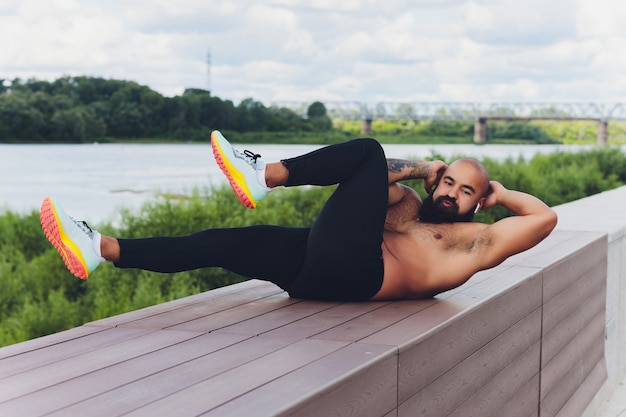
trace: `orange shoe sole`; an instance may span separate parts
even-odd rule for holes
[[[238,183],[232,175],[227,167],[226,162],[222,156],[222,153],[216,140],[211,140],[212,151],[215,159],[219,167],[224,174],[227,178],[231,187],[235,193],[242,205],[248,208],[253,209],[256,207],[256,203],[251,199],[249,197],[245,191]],[[214,134],[212,132],[212,139]]]
[[[40,212],[40,219],[43,231],[47,238],[60,254],[66,266],[72,274],[81,279],[86,280],[89,273],[83,262],[79,252],[78,254],[65,243],[64,240],[70,242],[62,227],[58,214],[50,197],[46,197],[42,204]]]

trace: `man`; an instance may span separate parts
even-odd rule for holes
[[[206,230],[188,236],[135,239],[120,239],[104,236],[68,216],[51,197],[45,199],[40,210],[43,230],[73,274],[84,280],[101,262],[112,261],[118,268],[136,268],[168,273],[207,267],[222,267],[247,277],[271,281],[298,298],[345,301],[401,299],[430,297],[462,284],[476,272],[497,265],[510,256],[534,246],[546,237],[556,225],[556,214],[537,198],[524,193],[507,189],[497,182],[491,181],[485,168],[475,159],[461,159],[448,166],[441,161],[424,162],[420,161],[387,160],[379,143],[372,139],[358,139],[322,148],[308,154],[268,164],[257,153],[237,151],[218,131],[213,131],[211,142],[214,156],[242,204],[252,209],[273,188],[279,186],[318,185],[322,186],[338,184],[311,227],[296,228],[268,225]],[[488,225],[469,221],[475,211],[487,209],[500,204],[518,215]],[[432,194],[422,203],[416,191],[398,182],[406,179],[422,179],[426,190]]]

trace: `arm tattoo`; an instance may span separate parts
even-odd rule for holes
[[[428,162],[422,161],[413,161],[397,159],[387,159],[388,171],[395,173],[402,173],[403,179],[426,179],[430,174],[430,166]]]

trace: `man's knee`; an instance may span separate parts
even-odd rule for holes
[[[368,151],[376,154],[384,156],[384,151],[381,145],[376,139],[368,137],[353,140],[358,143],[358,145],[362,147]]]

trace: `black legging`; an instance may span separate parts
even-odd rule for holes
[[[301,298],[345,301],[370,299],[380,289],[383,279],[382,238],[388,198],[387,165],[383,149],[375,139],[356,139],[351,141],[322,148],[302,156],[281,161],[289,171],[287,186],[340,184],[324,205],[311,228],[296,228],[266,225],[221,229],[210,229],[187,236],[134,239],[120,239],[120,260],[115,265],[121,268],[137,268],[159,272],[176,272],[207,267],[222,267],[246,277],[270,281],[288,291],[291,296]]]

